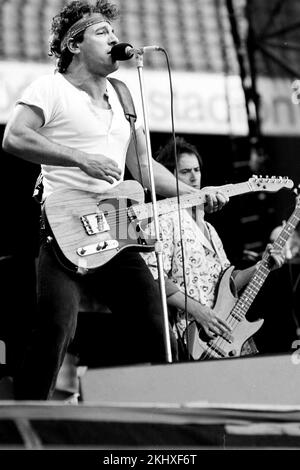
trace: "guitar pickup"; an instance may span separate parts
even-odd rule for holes
[[[232,344],[234,340],[233,336],[226,332],[223,332],[225,333],[221,333],[223,334],[221,335],[223,339],[224,339],[230,344]]]
[[[88,235],[93,235],[98,233],[102,233],[110,230],[110,227],[106,219],[105,214],[104,212],[98,211],[95,213],[89,214],[81,216],[80,219]]]
[[[225,358],[227,355],[225,351],[223,350],[213,342],[209,342],[208,344],[209,348],[208,350],[211,355],[215,357],[215,355]]]
[[[119,242],[116,240],[106,240],[101,242],[100,242],[80,247],[76,250],[77,254],[82,257],[83,257],[95,254],[113,249],[117,249],[119,246]]]

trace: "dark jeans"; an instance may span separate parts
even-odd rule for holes
[[[118,317],[123,328],[124,324],[128,332],[135,332],[132,339],[136,344],[135,350],[137,355],[136,362],[162,363],[166,361],[166,356],[164,342],[163,319],[160,297],[158,287],[145,263],[139,254],[126,250],[119,254],[95,272],[84,276],[72,273],[64,269],[53,254],[52,247],[43,242],[40,251],[38,269],[38,317],[37,324],[32,336],[28,341],[29,347],[25,354],[22,366],[15,377],[15,398],[22,400],[45,400],[51,398],[55,386],[58,373],[68,347],[75,335],[80,299],[80,293],[85,286],[104,303],[108,306],[116,318],[116,328],[119,324]],[[171,331],[172,354],[176,359],[176,342]],[[102,335],[108,333],[99,331],[99,342]]]

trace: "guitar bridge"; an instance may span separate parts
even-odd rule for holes
[[[86,215],[80,217],[80,219],[86,232],[88,235],[92,235],[105,232],[110,230],[110,227],[106,219],[105,214],[105,213],[101,211],[94,213]]]
[[[117,249],[119,246],[119,242],[116,240],[106,240],[101,242],[100,242],[80,247],[76,250],[77,254],[82,257],[83,257],[95,254],[113,249]]]

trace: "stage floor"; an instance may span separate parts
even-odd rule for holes
[[[300,407],[271,407],[264,409],[253,407],[249,409],[238,407],[200,406],[137,405],[132,404],[96,405],[65,405],[58,402],[42,402],[38,404],[29,402],[18,403],[1,401],[0,406],[0,449],[28,449],[33,450],[74,449],[97,450],[118,449],[220,449],[251,448],[270,449],[286,448],[300,449]]]
[[[2,399],[0,403],[0,449],[86,450],[173,449],[223,450],[230,449],[300,449],[300,365],[291,361],[291,354],[279,356],[244,358],[203,362],[106,368],[88,370],[82,381],[82,402],[78,405],[67,405],[61,402],[18,402]]]

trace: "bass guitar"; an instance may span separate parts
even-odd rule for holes
[[[200,326],[194,321],[189,324],[187,330],[189,350],[191,357],[196,360],[216,358],[224,358],[240,356],[243,345],[251,336],[259,330],[265,320],[261,319],[250,323],[246,318],[246,314],[255,298],[265,281],[270,271],[271,256],[267,253],[263,257],[258,268],[239,299],[234,289],[234,284],[231,277],[234,267],[232,266],[225,270],[220,282],[218,289],[217,299],[213,310],[219,318],[227,322],[233,330],[229,333],[215,337],[217,338],[205,340],[203,332]],[[300,196],[298,196],[295,209],[273,244],[275,248],[282,249],[286,244],[300,220]]]
[[[144,190],[138,182],[129,180],[122,182],[110,190],[102,194],[73,189],[57,191],[48,196],[44,204],[46,217],[57,254],[61,262],[74,271],[84,273],[98,268],[110,260],[123,249],[133,249],[139,251],[154,251],[155,240],[143,230],[143,226],[151,221],[152,215],[152,203],[144,203]],[[255,191],[275,192],[283,188],[293,188],[293,183],[290,179],[281,177],[263,178],[254,176],[245,182],[221,186],[217,188],[229,197]],[[206,187],[197,192],[180,196],[182,210],[187,208],[205,203],[205,195],[214,188]],[[158,201],[158,215],[165,214],[177,210],[177,197]]]

